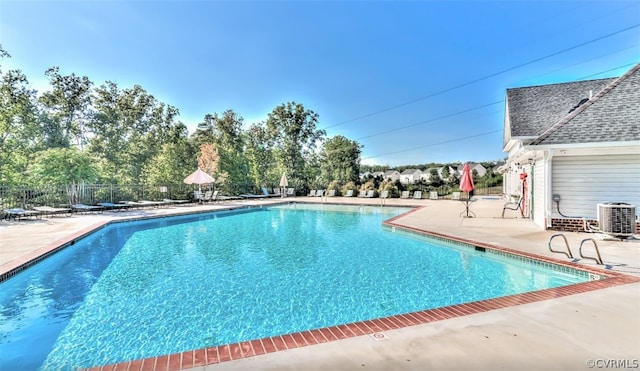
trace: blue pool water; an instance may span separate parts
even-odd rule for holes
[[[166,354],[346,323],[582,282],[585,278],[513,261],[508,261],[469,249],[391,231],[381,227],[381,222],[408,209],[300,204],[112,224],[0,284],[0,369],[20,369],[69,370]]]

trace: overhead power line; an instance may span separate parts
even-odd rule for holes
[[[458,138],[453,139],[439,142],[433,143],[426,145],[398,151],[390,152],[373,156],[362,157],[363,160],[368,159],[385,156],[392,155],[400,153],[411,152],[439,145],[447,144],[466,140],[474,138],[488,135],[503,131],[502,129],[498,129],[490,131]]]
[[[422,97],[411,100],[351,119],[327,126],[326,129],[338,126],[370,117],[402,107],[430,98],[470,85],[480,82],[523,67],[579,48],[591,44],[631,30],[640,27],[640,23],[638,23],[610,33],[587,41],[538,58],[495,72],[445,89],[440,90]]]
[[[419,126],[436,121],[474,111],[487,107],[505,102],[504,100],[500,100],[495,102],[489,103],[471,108],[462,110],[457,112],[434,118],[423,121],[417,123],[396,128],[358,138],[356,140],[366,139],[398,131]]]

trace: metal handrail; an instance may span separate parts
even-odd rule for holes
[[[590,259],[596,261],[597,264],[604,265],[601,256],[599,252],[599,249],[595,239],[591,238],[587,238],[582,240],[579,247],[579,256],[585,259]],[[593,242],[597,256],[598,257],[594,257],[584,256],[582,253],[582,248],[585,241],[589,241]]]
[[[556,253],[560,253],[565,254],[568,258],[573,259],[573,256],[569,247],[568,241],[567,240],[564,234],[555,234],[550,237],[548,244],[548,247],[551,252]],[[551,243],[554,238],[560,236],[564,239],[565,244],[567,248],[567,252],[555,250],[552,249],[552,247]]]

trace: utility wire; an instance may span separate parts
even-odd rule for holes
[[[355,139],[355,140],[359,140],[366,139],[406,129],[424,125],[436,121],[474,111],[487,107],[505,102],[504,100],[500,100],[482,105],[467,109],[466,109],[442,116],[430,119],[413,124],[404,126],[397,128],[388,130],[374,134],[369,135]]]
[[[390,152],[373,156],[363,157],[362,160],[369,159],[401,153],[410,152],[423,149],[430,147],[462,141],[474,138],[488,135],[500,132],[503,130],[501,128],[496,130],[490,131],[453,139],[439,142],[433,143],[426,145],[398,151]]]
[[[478,78],[441,90],[435,92],[422,97],[418,98],[364,115],[325,127],[327,129],[373,116],[399,108],[436,96],[494,77],[523,67],[579,48],[611,37],[638,27],[640,27],[640,23],[638,23],[627,27],[599,37],[590,40],[556,52],[522,63],[482,77]]]

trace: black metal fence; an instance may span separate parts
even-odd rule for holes
[[[34,187],[24,186],[4,187],[0,185],[0,210],[16,207],[29,208],[35,206],[48,206],[57,207],[63,205],[69,205],[73,203],[81,203],[89,205],[94,205],[100,202],[108,202],[117,203],[121,201],[155,200],[170,199],[190,199],[197,186],[181,184],[157,186],[139,185],[107,185],[99,184],[85,185],[81,184],[75,187],[55,186]]]

